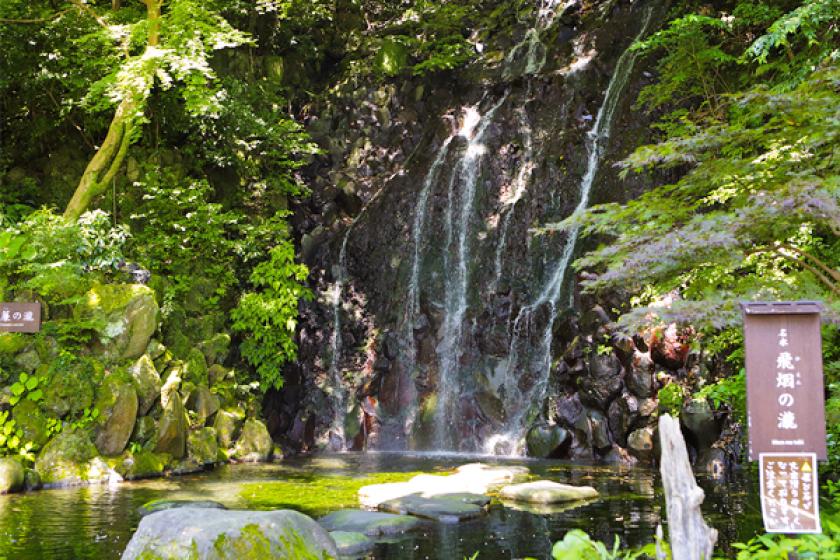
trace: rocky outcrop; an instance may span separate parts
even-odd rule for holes
[[[102,355],[110,360],[136,359],[142,355],[158,325],[159,310],[154,291],[147,286],[140,284],[104,284],[93,287],[75,308],[75,319],[87,321],[100,326],[98,332]]]
[[[240,435],[233,449],[233,458],[241,461],[250,462],[261,462],[269,460],[273,449],[273,442],[269,433],[264,423],[254,418],[248,418],[243,424]]]
[[[137,416],[138,408],[138,397],[130,376],[116,373],[106,377],[104,382],[100,388],[96,402],[96,406],[100,413],[95,443],[99,453],[105,456],[112,456],[119,455],[125,448],[132,433]]]

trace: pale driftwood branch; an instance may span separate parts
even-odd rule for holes
[[[669,535],[673,560],[711,560],[717,537],[717,531],[705,524],[700,507],[704,499],[704,492],[696,483],[689,460],[684,439],[680,429],[679,421],[666,414],[659,418],[659,436],[662,450],[660,468],[666,500]]]

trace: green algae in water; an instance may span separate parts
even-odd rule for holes
[[[421,472],[386,472],[371,474],[359,477],[340,475],[296,475],[285,480],[258,482],[243,484],[239,496],[244,500],[246,509],[294,509],[315,518],[323,516],[335,510],[359,507],[358,492],[360,488],[367,485],[407,481],[419,474],[429,474]]]

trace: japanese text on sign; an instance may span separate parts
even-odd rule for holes
[[[771,533],[821,533],[817,490],[818,484],[816,454],[812,453],[797,454],[793,453],[761,453],[760,460],[761,503],[765,530]]]
[[[0,332],[18,332],[33,333],[40,331],[40,322],[41,308],[39,303],[0,303]]]
[[[820,460],[826,457],[824,406],[819,305],[813,302],[744,303],[744,305],[749,445],[749,458],[754,461],[761,452],[815,452]]]

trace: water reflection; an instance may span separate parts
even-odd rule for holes
[[[354,476],[377,472],[445,471],[476,459],[450,456],[379,454],[350,454],[291,460],[279,465],[251,465],[225,466],[215,471],[184,477],[135,482],[112,487],[106,485],[55,490],[0,497],[0,557],[18,560],[63,559],[118,559],[139,520],[137,508],[151,499],[214,499],[232,508],[246,507],[240,492],[243,483],[270,480],[314,480],[322,476]],[[553,542],[563,537],[567,530],[577,527],[610,544],[617,535],[625,545],[635,546],[650,542],[665,508],[657,477],[650,470],[586,465],[574,465],[545,461],[506,461],[495,458],[486,461],[501,464],[523,464],[538,476],[564,483],[593,485],[602,493],[602,499],[545,509],[493,502],[487,517],[458,525],[432,525],[429,529],[394,542],[380,543],[369,559],[460,559],[479,550],[481,560],[524,557],[547,558]],[[761,524],[755,482],[744,482],[755,477],[743,475],[725,484],[701,481],[707,495],[704,510],[719,531],[724,554],[728,553],[727,543],[751,537]]]

